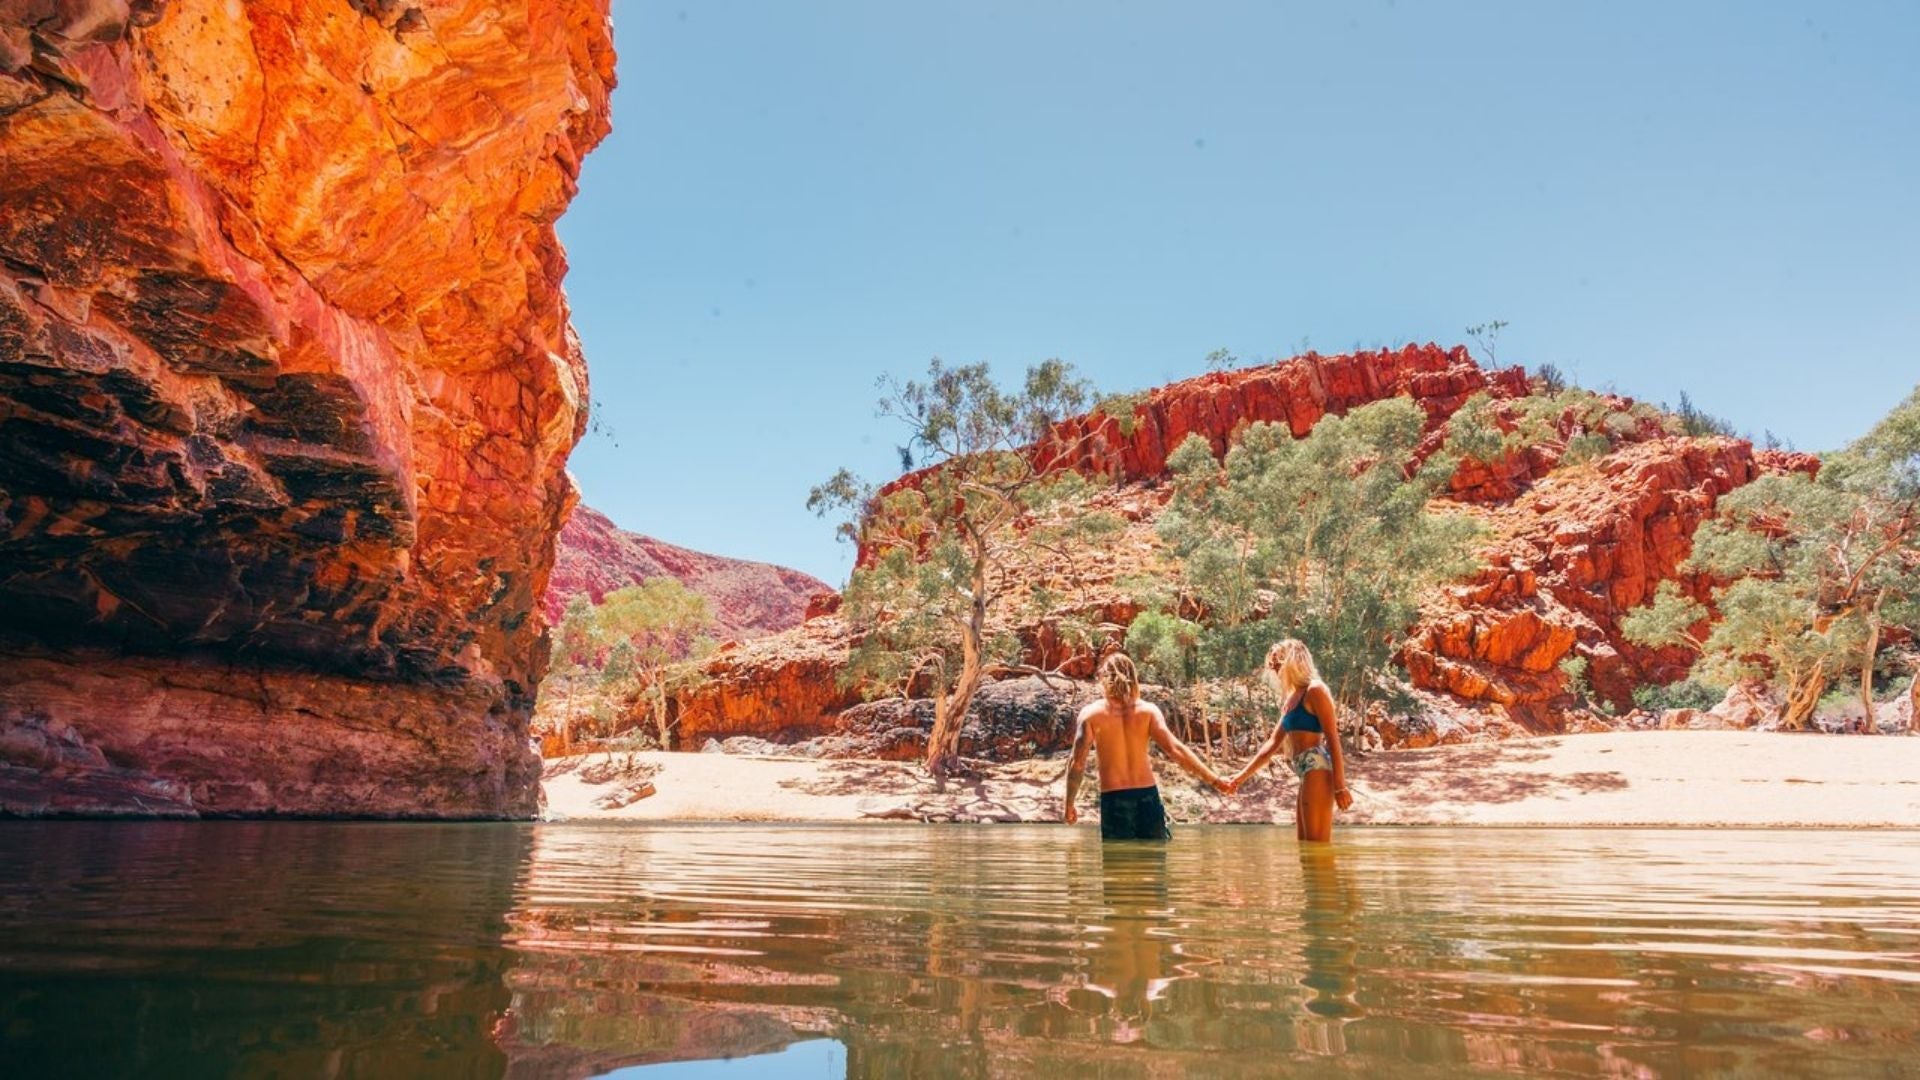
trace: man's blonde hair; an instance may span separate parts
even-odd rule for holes
[[[1282,696],[1308,686],[1319,677],[1311,652],[1304,642],[1296,638],[1289,638],[1274,644],[1266,655],[1262,675]]]
[[[1137,671],[1133,661],[1125,653],[1117,652],[1108,656],[1100,664],[1096,675],[1108,700],[1132,705],[1137,701],[1139,684]]]

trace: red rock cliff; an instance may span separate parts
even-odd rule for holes
[[[581,431],[586,374],[559,286],[565,261],[551,226],[572,195],[581,157],[606,133],[614,63],[605,0],[378,2],[371,0],[14,0],[0,13],[0,811],[521,816],[534,811],[538,783],[525,725],[546,652],[538,609],[560,524],[574,498],[562,464]]]

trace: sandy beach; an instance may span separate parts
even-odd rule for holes
[[[1668,731],[1590,734],[1379,753],[1350,761],[1349,780],[1357,799],[1342,823],[1395,825],[1920,827],[1920,738],[1725,731]],[[990,766],[939,790],[917,765],[896,762],[759,757],[710,753],[636,753],[612,756],[597,754],[548,762],[545,812],[552,819],[643,821],[1057,821],[1060,817],[1064,758]],[[1292,823],[1293,778],[1277,769],[1249,784],[1237,799],[1218,796],[1162,762],[1160,783],[1176,822]],[[1098,820],[1091,776],[1081,821]]]

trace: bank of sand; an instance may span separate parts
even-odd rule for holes
[[[1674,731],[1592,734],[1378,753],[1348,763],[1356,805],[1338,819],[1346,823],[1415,825],[1920,827],[1920,737]],[[548,763],[547,812],[553,819],[643,821],[1059,821],[1063,758],[994,766],[938,790],[917,766],[894,762],[754,757],[713,753],[637,753],[630,756],[589,755]],[[1217,795],[1161,760],[1161,785],[1176,822],[1292,822],[1293,777],[1275,768],[1231,799]],[[654,794],[610,809],[642,782],[653,784]],[[1082,822],[1098,820],[1092,790],[1084,797]]]

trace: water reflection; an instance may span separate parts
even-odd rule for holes
[[[1041,828],[916,828],[20,824],[0,827],[0,1034],[10,1075],[581,1076],[681,1061],[788,1061],[830,1046],[827,1068],[851,1076],[1153,1075],[1256,1076],[1287,1066],[1651,1075],[1739,1072],[1839,1075],[1899,1071],[1920,1047],[1920,872],[1913,834],[1348,830],[1338,844],[1303,848],[1278,829],[1189,829],[1172,845],[1102,845],[1083,831]]]
[[[0,824],[0,1027],[6,1074],[14,1076],[354,1076],[501,1075],[509,1066],[495,1029],[509,1005],[505,917],[532,845],[525,828],[241,823],[92,823]]]

